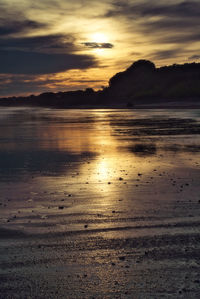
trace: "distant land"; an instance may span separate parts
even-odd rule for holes
[[[0,98],[0,106],[38,106],[56,108],[99,108],[103,107],[124,108],[200,108],[200,63],[173,64],[173,65],[156,68],[153,62],[146,60],[138,60],[131,65],[128,69],[113,76],[109,81],[108,87],[106,87],[101,90],[95,91],[91,88],[73,91],[52,93],[53,92],[46,92],[39,95],[32,95],[24,97],[16,97]]]

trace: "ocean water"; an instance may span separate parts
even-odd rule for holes
[[[0,298],[162,298],[199,298],[200,204],[199,190],[200,174],[200,110],[54,110],[42,108],[1,108],[0,113],[0,275]]]
[[[83,214],[85,219],[89,218],[91,214],[104,214],[117,210],[130,213],[129,218],[142,217],[147,214],[147,218],[155,216],[151,210],[160,209],[156,204],[157,196],[162,200],[172,201],[176,200],[191,189],[191,179],[194,175],[192,186],[193,193],[197,187],[199,175],[200,159],[200,110],[57,110],[38,108],[1,108],[0,115],[0,201],[3,208],[0,221],[4,224],[25,230],[31,230],[36,231],[40,221],[40,232],[48,229],[59,230],[63,229],[58,218],[64,214]],[[70,224],[67,229],[77,229],[81,224]],[[150,204],[142,205],[143,200],[148,200],[148,195]],[[168,212],[161,209],[159,215]],[[105,226],[103,222],[96,226]],[[159,195],[163,192],[162,199]],[[51,227],[52,222],[56,225]]]

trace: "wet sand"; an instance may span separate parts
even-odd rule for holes
[[[48,109],[5,109],[0,114],[1,133],[0,169],[0,298],[145,298],[200,298],[200,186],[200,110],[146,110],[142,111],[116,110],[55,111]]]

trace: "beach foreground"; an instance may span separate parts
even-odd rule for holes
[[[0,259],[0,298],[155,298],[199,298],[200,290],[200,185],[200,110],[88,110],[56,110],[36,108],[2,108],[0,112],[0,124],[2,129],[0,133]]]

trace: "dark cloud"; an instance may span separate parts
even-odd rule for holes
[[[200,8],[200,3],[197,1],[184,1],[177,3],[178,2],[173,3],[166,1],[155,1],[157,2],[149,1],[141,1],[134,4],[130,2],[118,1],[113,3],[113,8],[108,11],[105,15],[106,17],[123,16],[132,18],[133,17],[137,18],[144,17],[160,16],[173,17],[177,18],[178,17],[183,17],[188,18],[195,17],[199,18]]]
[[[180,55],[181,51],[179,48],[175,48],[177,49],[163,50],[157,50],[156,52],[156,50],[148,55],[149,58],[153,60],[163,60],[171,58],[176,58]]]
[[[189,57],[188,60],[193,60],[194,61],[195,60],[199,60],[200,59],[200,55],[193,55]]]
[[[72,69],[85,69],[96,66],[97,62],[93,55],[79,55],[75,53],[78,49],[76,45],[76,41],[74,36],[69,34],[67,35],[58,34],[56,35],[51,35],[27,37],[0,36],[0,66],[1,64],[0,72],[4,74],[45,74],[56,73]]]
[[[8,74],[42,74],[55,73],[64,71],[72,69],[85,69],[96,66],[97,63],[94,57],[90,55],[61,54],[54,54],[44,53],[19,51],[15,50],[11,51],[7,51],[1,50],[0,53],[0,59],[1,73]]]
[[[89,42],[84,42],[86,43],[81,43],[84,45],[89,48],[96,49],[104,49],[102,48],[106,49],[110,49],[114,47],[114,45],[110,43],[105,43]]]
[[[86,69],[94,67],[99,64],[93,55],[80,55],[77,53],[81,47],[76,40],[75,34],[64,34],[66,33],[55,34],[39,35],[40,29],[46,29],[50,32],[49,28],[55,24],[45,23],[34,21],[26,18],[24,13],[16,10],[16,7],[12,9],[7,6],[3,7],[0,2],[0,9],[1,13],[0,18],[0,96],[15,95],[44,92],[50,89],[57,90],[57,88],[72,89],[66,86],[67,79],[63,80],[55,79],[56,80],[44,78],[41,81],[38,75],[53,74],[74,69]]]
[[[159,16],[164,17],[162,16],[171,17],[176,17],[174,18],[181,17],[188,18],[195,17],[199,18],[200,8],[200,3],[196,1],[184,1],[180,3],[169,3],[162,4],[161,1],[160,2],[156,4],[148,3],[144,3],[140,5],[140,4],[136,6],[136,13],[141,16]]]
[[[110,18],[113,17],[117,17],[126,18],[130,31],[132,27],[135,32],[143,34],[149,39],[151,43],[166,43],[183,44],[191,42],[195,42],[200,40],[200,1],[191,1],[174,2],[176,3],[165,1],[141,1],[136,3],[120,1],[113,3],[112,9],[107,12],[105,16]]]
[[[75,40],[75,38],[71,35],[66,35],[66,36],[59,34],[55,35],[38,36],[30,37],[21,37],[17,38],[13,37],[0,38],[0,48],[6,50],[16,49],[26,51],[35,51],[56,52],[60,51],[61,52],[66,51],[69,53],[76,51]]]
[[[169,32],[169,34],[166,32],[164,36],[161,34],[156,36],[156,41],[161,43],[164,42],[167,44],[182,44],[196,42],[200,41],[200,32],[188,33],[181,29],[179,30],[184,32],[179,32],[173,31],[175,32]],[[148,31],[149,33],[149,30]]]
[[[28,18],[24,15],[23,9],[20,9],[20,4],[17,8],[13,3],[13,6],[1,2],[1,0],[0,1],[0,37],[3,36],[7,36],[22,33],[32,32],[35,30],[42,28],[46,28],[47,26],[48,25],[43,22],[39,22]]]
[[[182,43],[194,41],[198,41],[199,40],[200,30],[200,19],[193,18],[189,19],[178,19],[178,15],[176,19],[166,18],[161,18],[155,21],[153,21],[150,19],[143,21],[139,24],[138,31],[144,34],[149,34],[149,38],[150,37],[158,42],[173,43]]]
[[[30,20],[18,21],[8,21],[4,19],[5,20],[0,20],[0,36],[4,36],[21,32],[29,31],[30,30],[37,29],[42,27],[46,27],[46,25],[41,23]]]
[[[185,1],[177,4],[165,6],[160,9],[159,8],[154,12],[158,15],[159,14],[174,17],[184,18],[188,19],[187,18],[191,19],[192,18],[190,17],[199,19],[200,7],[200,3],[197,1]]]

